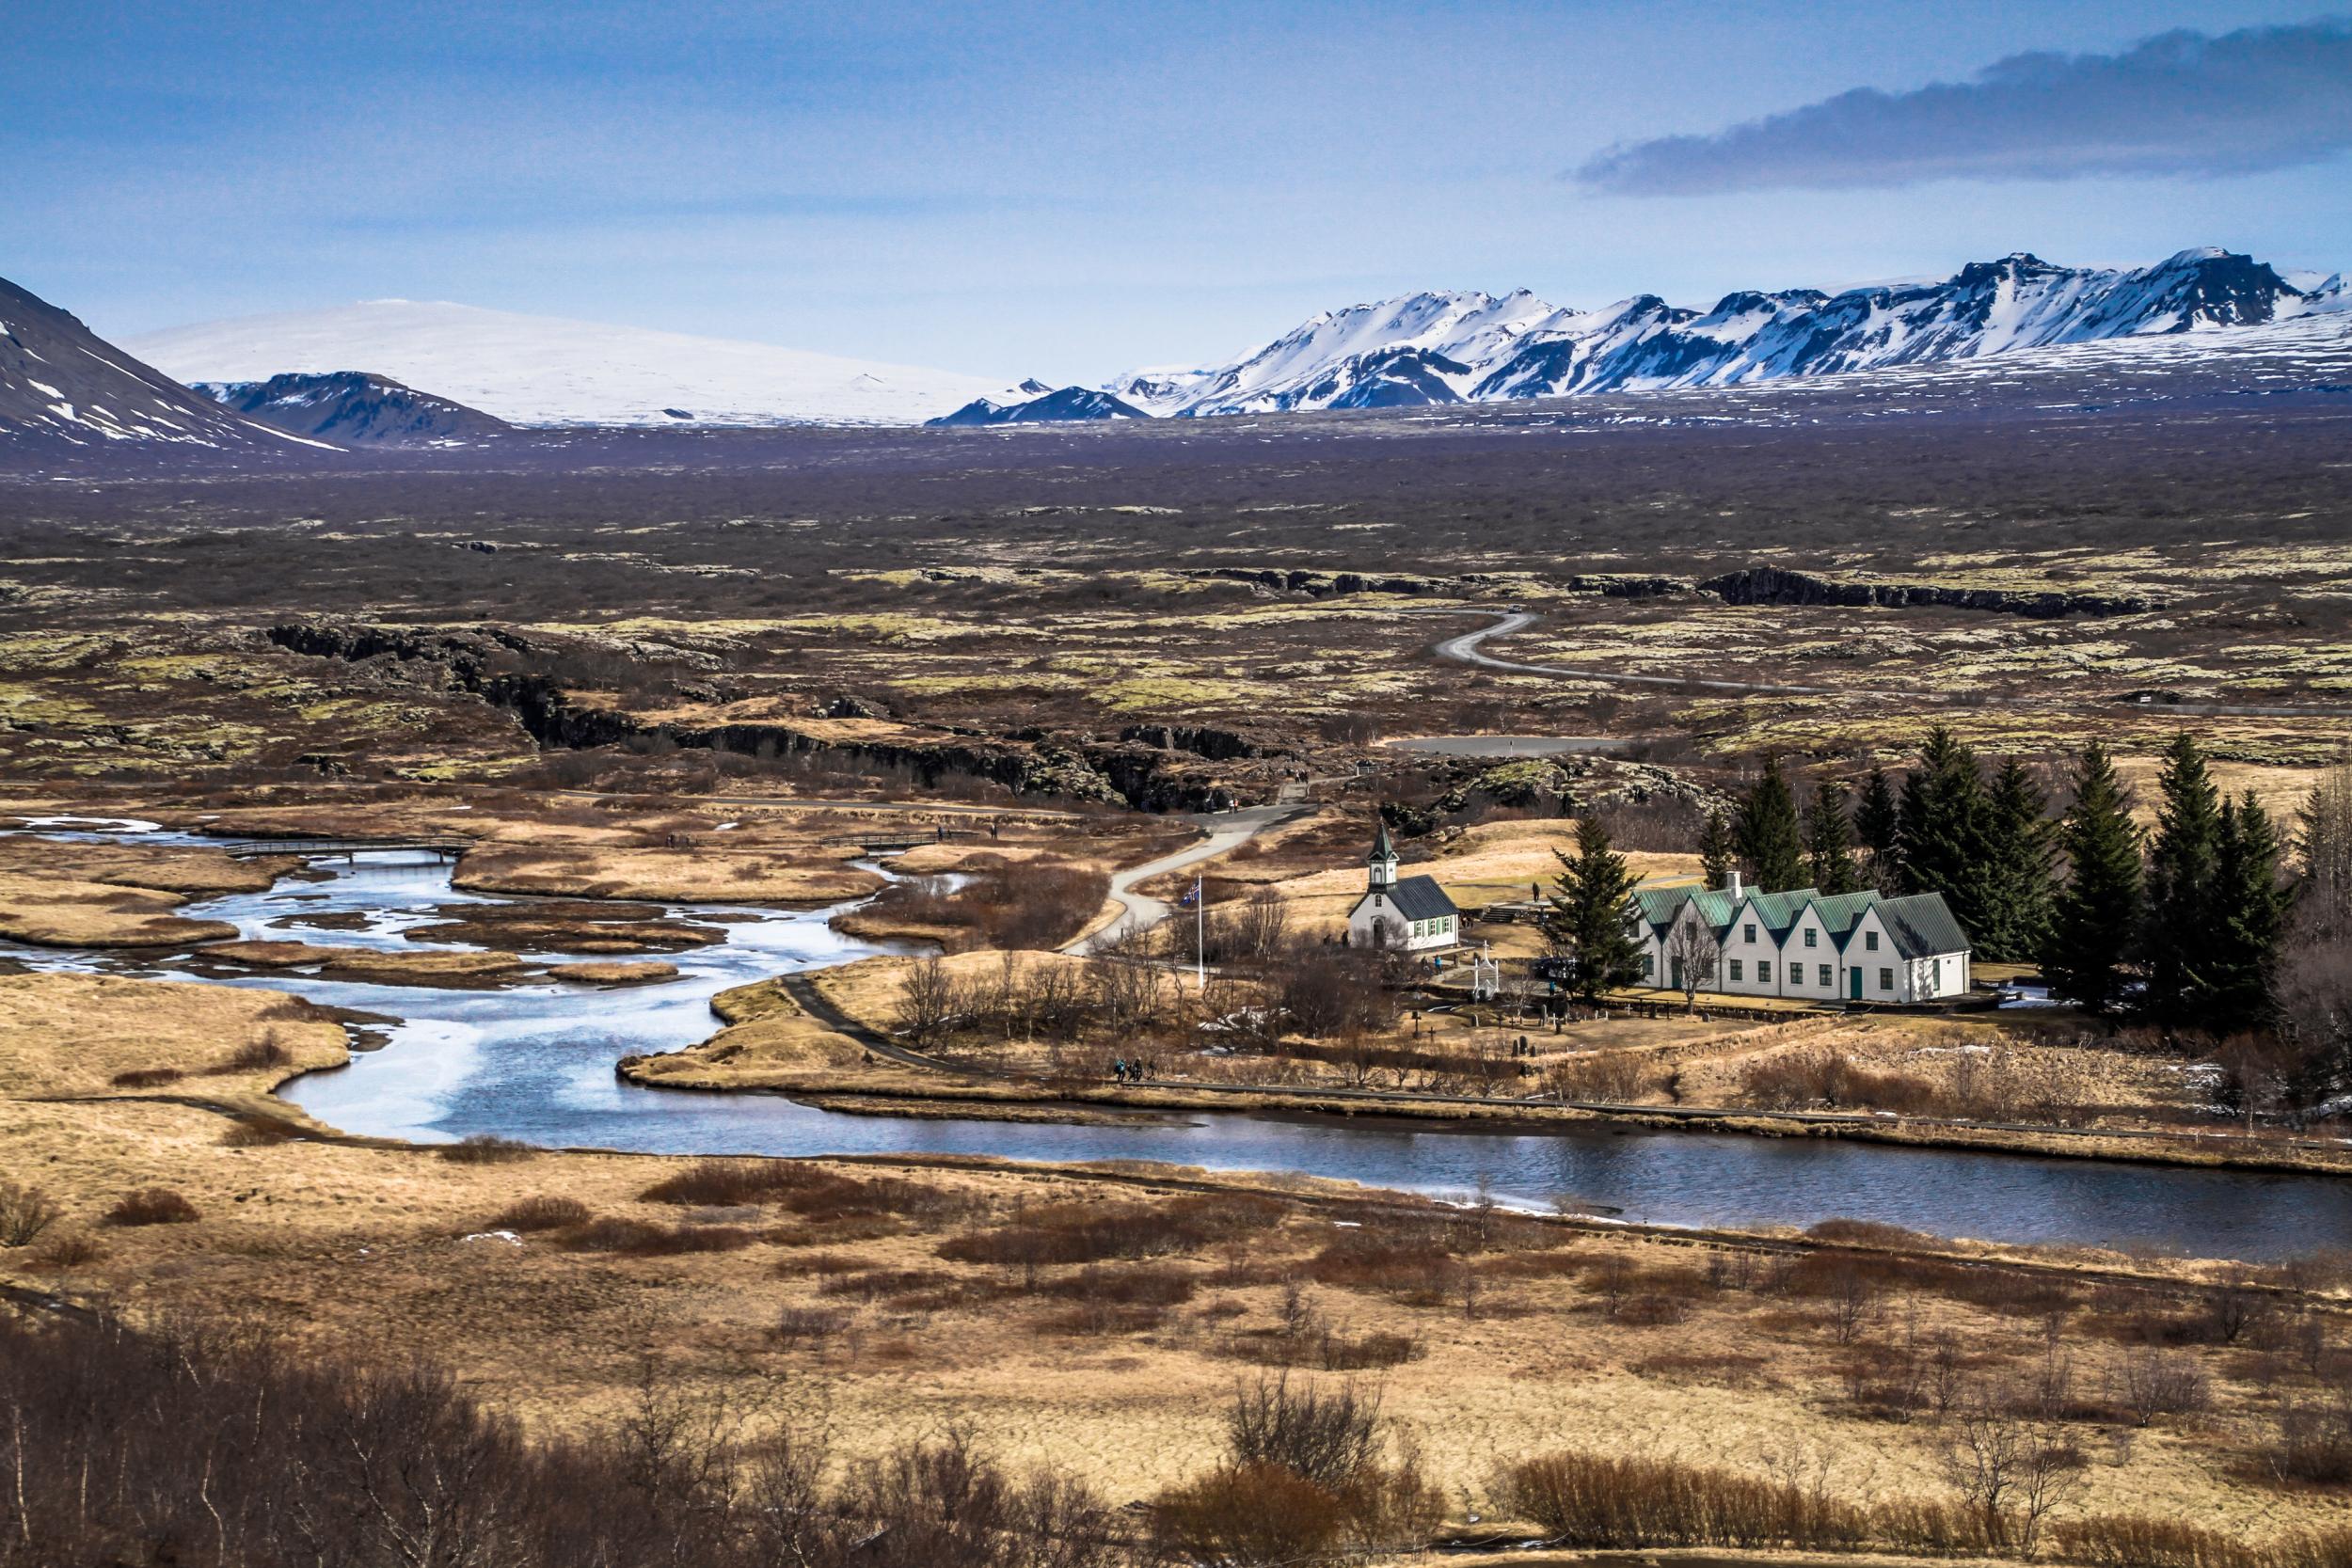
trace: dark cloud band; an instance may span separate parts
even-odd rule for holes
[[[1678,135],[1612,147],[1573,171],[1572,180],[1597,192],[1646,196],[1700,195],[1761,189],[1897,186],[1945,179],[2058,180],[2096,176],[2218,176],[2312,163],[2352,146],[2352,21],[2339,19],[2208,36],[2185,30],[2159,35],[2115,55],[2024,54],[2001,59],[1966,83],[1937,84],[1899,94],[1864,88],[1708,135]]]

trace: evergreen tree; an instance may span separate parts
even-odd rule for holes
[[[1883,768],[1874,765],[1865,779],[1852,815],[1858,844],[1870,854],[1874,873],[1882,886],[1891,891],[1895,874],[1900,817],[1895,791]]]
[[[2081,754],[2074,775],[2073,803],[2057,835],[2069,863],[2068,880],[2054,901],[2053,916],[2042,960],[2044,978],[2055,995],[2074,1001],[2095,1014],[2111,1014],[2122,1003],[2143,913],[2141,832],[2132,819],[2129,800],[2104,748],[2094,740]]]
[[[2215,895],[2221,837],[2220,802],[2194,737],[2183,731],[2169,749],[2159,785],[2163,798],[2149,866],[2147,911],[2141,948],[2148,980],[2143,1005],[2152,1017],[2166,1024],[2195,1024],[2208,1013],[2218,913]]]
[[[1904,782],[1900,799],[1898,848],[1901,864],[1901,884],[1906,893],[1940,893],[1974,943],[1996,920],[1996,899],[1991,895],[1989,806],[1974,752],[1940,724],[1931,730],[1920,752],[1920,766]]]
[[[1615,853],[1605,827],[1595,817],[1587,816],[1578,820],[1576,856],[1556,852],[1563,867],[1555,878],[1546,927],[1553,942],[1575,958],[1571,988],[1579,997],[1592,1001],[1613,988],[1631,984],[1641,976],[1641,946],[1629,929],[1629,908],[1636,880],[1622,856]]]
[[[2221,808],[2213,897],[2216,917],[2210,936],[2214,950],[2204,1007],[2206,1028],[2218,1037],[2265,1026],[2272,1017],[2272,981],[2289,898],[2280,880],[2280,846],[2276,829],[2250,789],[2235,803],[2225,802]]]
[[[1786,891],[1802,886],[1805,873],[1804,842],[1797,806],[1777,757],[1770,757],[1741,803],[1735,825],[1735,841],[1759,892]]]
[[[1849,806],[1850,793],[1846,785],[1833,779],[1818,783],[1804,819],[1811,883],[1826,895],[1853,892],[1861,886],[1861,878],[1854,860]]]
[[[1977,934],[1977,951],[1991,961],[2029,962],[2045,948],[2051,916],[2053,828],[2045,819],[2046,800],[2031,770],[2012,754],[1998,770],[1987,800],[1986,928]]]
[[[1727,886],[1731,874],[1739,866],[1740,855],[1732,822],[1728,814],[1720,807],[1708,812],[1704,824],[1699,848],[1704,884],[1710,889]]]

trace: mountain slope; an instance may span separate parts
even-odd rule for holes
[[[199,383],[194,388],[235,412],[294,433],[348,446],[446,445],[477,441],[514,432],[515,427],[483,412],[384,377],[355,371],[326,374],[283,374],[262,382]]]
[[[209,382],[263,381],[285,372],[334,373],[356,366],[518,425],[636,425],[915,424],[1002,388],[1002,383],[946,372],[842,358],[768,345],[432,303],[383,300],[322,310],[252,317],[188,326],[133,339],[134,349],[176,376]]]
[[[1678,308],[1645,293],[1591,312],[1557,309],[1529,293],[1425,293],[1322,314],[1231,365],[1186,372],[1140,372],[1107,383],[1109,389],[1156,415],[1202,415],[1418,404],[1728,385],[1967,359],[2058,345],[2153,335],[2230,331],[2347,308],[2347,289],[2341,276],[2299,284],[2244,255],[2209,249],[2185,251],[2145,269],[2064,268],[2023,253],[1968,266],[1941,282],[1854,289],[1832,295],[1816,290],[1733,293],[1705,310]]]
[[[93,334],[76,317],[0,278],[0,451],[9,456],[128,446],[163,445],[236,451],[283,451],[291,447],[333,450],[237,416]]]
[[[930,426],[940,427],[1146,419],[1148,414],[1109,392],[1073,386],[1006,404],[990,398],[977,399],[950,414],[926,421]],[[1025,381],[1020,389],[1025,390],[1040,384]]]

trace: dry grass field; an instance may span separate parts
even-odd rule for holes
[[[1012,1171],[984,1165],[702,1164],[677,1159],[448,1151],[350,1144],[304,1127],[266,1092],[279,1076],[341,1055],[336,1026],[272,995],[46,974],[0,980],[0,1154],[12,1177],[56,1196],[65,1213],[47,1237],[0,1255],[0,1273],[47,1289],[113,1297],[139,1315],[228,1307],[302,1343],[430,1351],[494,1403],[558,1432],[614,1415],[646,1355],[682,1387],[769,1382],[792,1415],[824,1421],[850,1454],[949,1422],[966,1423],[990,1453],[1070,1466],[1121,1501],[1207,1469],[1220,1446],[1220,1408],[1238,1381],[1271,1366],[1372,1386],[1444,1488],[1451,1516],[1490,1511],[1498,1462],[1557,1448],[1707,1463],[1762,1477],[1797,1463],[1853,1499],[1941,1497],[1949,1402],[1994,1384],[2041,1400],[2082,1451],[2073,1513],[2192,1516],[2248,1537],[2334,1516],[2332,1501],[2263,1473],[2280,1413],[2325,1388],[2344,1337],[2339,1277],[2312,1272],[2202,1291],[2177,1267],[2132,1276],[2124,1259],[2047,1258],[2016,1274],[1983,1257],[1931,1263],[1917,1239],[1863,1229],[1825,1252],[1631,1235],[1289,1184],[1262,1188],[1180,1172]],[[162,1186],[193,1210],[183,1224],[109,1221],[125,1196]],[[2153,1357],[2187,1381],[2157,1399],[2133,1381]]]

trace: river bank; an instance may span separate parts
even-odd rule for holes
[[[1447,1494],[1491,1518],[1491,1460],[1562,1440],[1607,1452],[1673,1451],[1739,1470],[1793,1443],[1863,1496],[1936,1495],[1933,1423],[1892,1426],[1845,1391],[1848,1362],[1947,1334],[1968,1346],[1972,1378],[2031,1365],[2054,1315],[2091,1377],[2131,1323],[2166,1322],[2215,1378],[2212,1418],[2158,1416],[2130,1446],[2091,1461],[2085,1508],[2165,1507],[2258,1531],[2328,1512],[2320,1500],[2242,1485],[2216,1445],[2257,1442],[2265,1402],[2300,1377],[2283,1337],[2261,1370],[2198,1326],[2244,1297],[2280,1327],[2311,1314],[2342,1335],[2352,1282],[2328,1273],[2231,1270],[2156,1257],[1945,1242],[1866,1225],[1759,1234],[1640,1225],[1602,1215],[1526,1215],[1308,1178],[1136,1163],[1052,1164],[906,1151],[782,1163],[405,1143],[335,1132],[276,1096],[276,1085],[349,1057],[335,1023],[270,990],[47,974],[0,979],[0,1162],[63,1211],[48,1234],[0,1254],[0,1283],[51,1301],[115,1301],[160,1318],[227,1299],[311,1339],[431,1354],[533,1430],[558,1432],[624,1401],[651,1355],[667,1385],[691,1395],[755,1381],[786,1390],[793,1416],[830,1418],[853,1456],[953,1418],[1011,1464],[1056,1456],[1127,1502],[1216,1462],[1221,1399],[1254,1368],[1378,1370],[1389,1412],[1410,1426]],[[127,1199],[162,1188],[185,1207],[162,1224],[117,1221]],[[1010,1239],[1034,1232],[1046,1260],[1023,1263]],[[1121,1240],[1108,1256],[1085,1240],[1098,1224]]]

